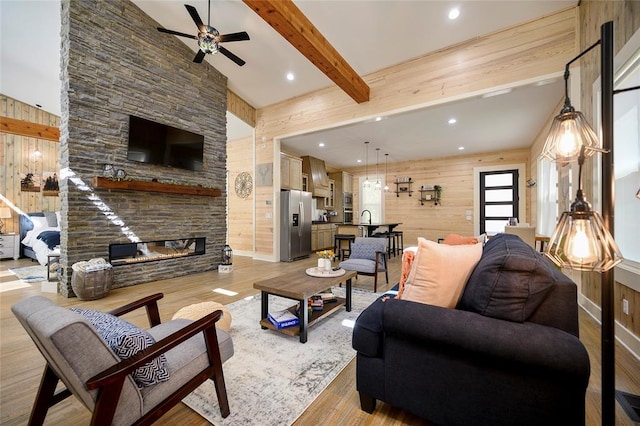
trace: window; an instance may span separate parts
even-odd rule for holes
[[[479,178],[480,206],[480,233],[486,233],[491,236],[504,231],[504,228],[508,223],[509,218],[514,217],[519,218],[519,197],[518,184],[519,172],[516,168],[509,170],[504,170],[480,172]]]
[[[362,213],[365,209],[371,212],[371,223],[382,223],[384,220],[384,207],[383,198],[384,190],[376,189],[375,190],[373,182],[370,182],[371,185],[367,188],[363,187],[364,178],[360,177],[359,180],[359,203],[361,215],[360,220],[354,219],[355,222],[363,221]],[[384,176],[380,178],[384,183]],[[368,220],[366,213],[364,220]]]
[[[539,158],[538,163],[537,201],[538,200],[536,229],[539,234],[551,237],[559,218],[558,191],[558,171],[555,163],[544,158]]]

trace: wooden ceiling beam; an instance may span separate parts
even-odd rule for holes
[[[57,127],[35,123],[15,119],[2,116],[4,117],[0,117],[0,131],[2,132],[52,141],[59,142],[60,136],[60,132]]]
[[[366,83],[353,69],[291,0],[242,0],[253,10],[336,84],[358,103],[368,102],[370,89]]]

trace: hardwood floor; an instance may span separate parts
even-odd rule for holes
[[[234,256],[234,272],[220,275],[215,271],[158,281],[111,291],[107,297],[94,301],[83,301],[65,298],[57,294],[41,292],[40,282],[5,291],[16,280],[6,270],[11,267],[31,265],[29,260],[0,260],[0,425],[21,425],[26,424],[44,366],[43,358],[9,309],[11,305],[28,296],[41,294],[66,307],[81,305],[89,309],[108,310],[149,294],[163,292],[165,297],[159,301],[161,319],[168,320],[180,307],[203,301],[214,301],[227,304],[258,292],[252,287],[254,281],[316,265],[315,255],[309,259],[291,263],[275,263],[252,260],[246,257]],[[430,424],[408,413],[379,402],[376,411],[370,415],[360,410],[358,394],[355,389],[355,359],[345,369],[298,419],[294,425],[427,425]],[[590,316],[581,311],[580,316],[581,339],[589,352],[592,371],[586,398],[587,425],[600,425],[600,327]],[[616,349],[616,388],[640,395],[640,362],[618,343]],[[74,397],[49,410],[45,424],[87,424],[90,418],[89,413]],[[179,404],[156,423],[162,425],[204,425],[208,423],[185,405]],[[390,284],[385,286],[383,277],[378,283],[379,291],[384,291],[398,280],[400,273],[400,259],[396,257],[390,260]],[[127,320],[143,327],[147,326],[144,312],[127,315]],[[354,283],[356,287],[373,289],[373,277],[360,276]],[[617,425],[633,425],[618,404],[616,409]],[[236,296],[226,296],[212,291],[217,288],[238,292]],[[234,401],[230,401],[232,411]]]

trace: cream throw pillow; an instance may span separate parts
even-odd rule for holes
[[[482,244],[464,245],[451,245],[441,244],[422,238],[418,238],[418,249],[409,276],[406,281],[404,291],[400,299],[413,301],[448,308],[455,308],[463,292],[465,285],[482,254]]]

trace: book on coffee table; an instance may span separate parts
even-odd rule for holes
[[[277,329],[281,329],[295,326],[299,324],[299,318],[288,310],[279,310],[281,311],[269,312],[268,315],[268,319]]]

